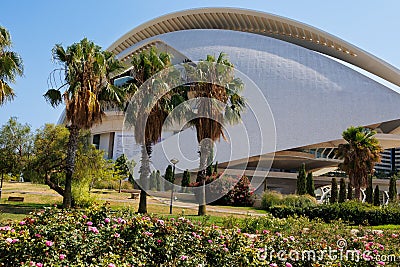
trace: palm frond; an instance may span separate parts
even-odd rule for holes
[[[55,107],[62,103],[62,99],[61,92],[57,89],[49,89],[43,96],[45,97],[46,101],[52,105],[54,107]]]

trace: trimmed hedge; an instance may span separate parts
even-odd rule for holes
[[[340,219],[356,225],[373,225],[396,224],[400,224],[400,207],[396,204],[380,207],[373,206],[369,204],[361,203],[357,201],[349,201],[344,203],[324,204],[315,206],[297,207],[282,205],[266,208],[267,211],[271,212],[273,216],[280,218],[286,218],[294,215],[305,216],[311,219],[319,218],[327,222],[335,221]]]

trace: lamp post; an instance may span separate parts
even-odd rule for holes
[[[178,159],[174,158],[169,161],[173,164],[173,173],[172,186],[171,190],[170,205],[170,214],[172,214],[173,202],[174,187],[175,175],[175,166],[179,161]]]

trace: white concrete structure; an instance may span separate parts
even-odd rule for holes
[[[272,168],[284,170],[293,170],[302,162],[309,164],[309,169],[317,169],[338,164],[332,149],[342,142],[341,133],[351,125],[360,125],[378,129],[383,146],[387,148],[398,146],[400,129],[399,114],[400,94],[367,76],[345,65],[351,64],[383,79],[392,84],[396,89],[400,84],[400,70],[366,52],[332,35],[305,24],[285,18],[256,11],[228,8],[207,8],[178,12],[155,19],[137,27],[116,41],[109,49],[121,60],[129,63],[131,56],[153,45],[174,55],[174,63],[181,63],[185,60],[195,61],[205,58],[207,54],[217,55],[221,52],[225,52],[237,69],[255,83],[264,96],[270,107],[277,132],[265,134],[263,138],[276,137],[276,146],[265,140],[266,146],[262,154],[250,153],[251,162],[247,166],[251,168],[252,161],[262,164],[272,159],[261,156],[276,151],[276,157]],[[108,151],[110,158],[116,158],[120,152],[117,137],[122,128],[123,114],[109,113],[103,124],[92,128],[92,134],[101,134],[99,147]],[[187,133],[187,146],[187,151],[196,150],[197,144],[194,133]],[[244,94],[248,101],[248,106],[257,106],[259,99],[245,89]],[[158,157],[155,151],[153,161],[158,161],[160,167],[168,164],[168,157]],[[224,157],[217,154],[217,160],[224,163]],[[242,120],[246,121],[250,116],[247,112]],[[240,167],[240,158],[233,158]],[[382,127],[390,123],[391,127]],[[113,145],[113,151],[108,148]]]

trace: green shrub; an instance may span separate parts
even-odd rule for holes
[[[268,190],[264,192],[262,196],[262,202],[261,204],[263,209],[268,209],[275,206],[280,205],[282,204],[283,196],[281,193],[274,191],[270,191]]]
[[[336,179],[337,178],[332,178],[331,185],[331,189],[329,201],[331,203],[336,203],[338,199],[338,185]]]
[[[98,189],[107,189],[118,190],[119,188],[119,180],[102,180],[100,181],[96,181],[93,186],[93,188]],[[133,189],[133,185],[128,181],[122,181],[121,188],[126,190]]]
[[[301,195],[303,195],[307,193],[306,190],[306,175],[305,164],[303,163],[299,169],[298,175],[297,178],[297,185],[296,194]]]
[[[268,210],[271,208],[276,207],[286,207],[291,209],[300,208],[300,209],[317,205],[317,203],[314,197],[307,195],[282,195],[281,193],[274,191],[265,191],[262,197],[262,208]]]
[[[311,196],[314,197],[315,197],[315,189],[313,176],[312,172],[310,172],[307,174],[306,183],[306,193]]]
[[[271,207],[265,209],[272,213],[275,217],[284,218],[295,215],[300,216],[305,216],[311,219],[321,219],[327,222],[335,221],[340,219],[355,225],[372,225],[395,224],[400,224],[400,208],[398,204],[389,205],[381,207],[374,206],[366,203],[362,203],[358,201],[353,200],[342,203],[326,204],[322,204],[314,206],[300,207],[282,205],[278,205]]]

